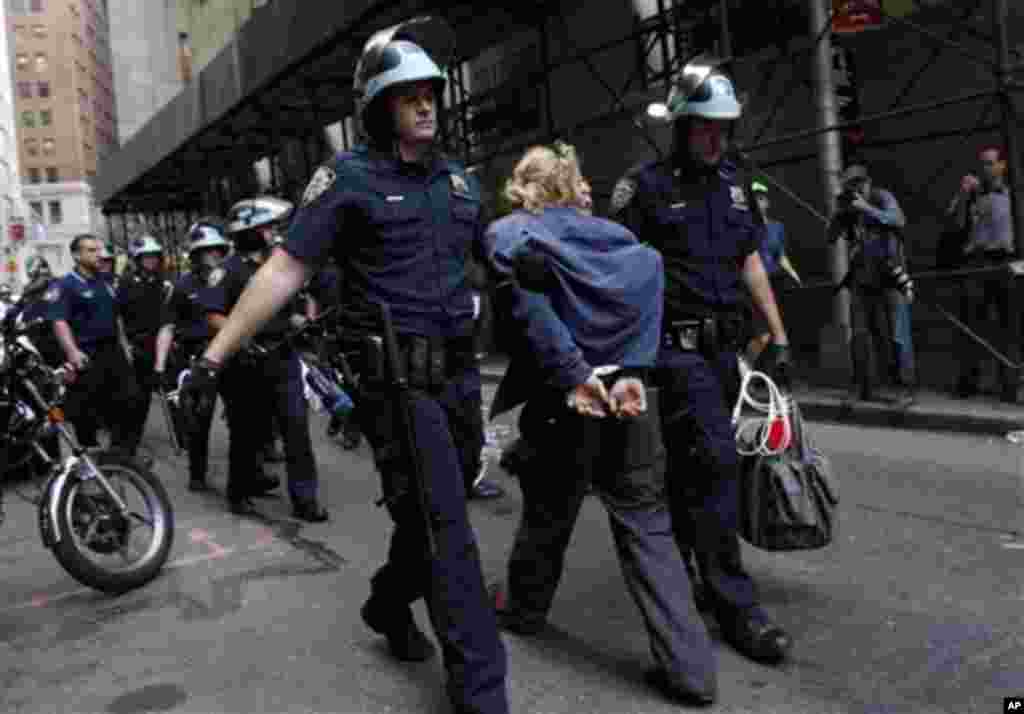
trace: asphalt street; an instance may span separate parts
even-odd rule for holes
[[[172,561],[161,578],[141,590],[114,599],[79,587],[39,543],[33,506],[7,492],[8,519],[0,531],[0,565],[4,574],[0,613],[0,711],[11,713],[285,712],[352,713],[448,712],[438,660],[410,666],[389,659],[383,641],[363,626],[358,615],[372,573],[386,553],[389,520],[373,503],[379,490],[367,445],[349,453],[324,436],[325,419],[314,417],[314,438],[330,523],[310,525],[291,520],[288,499],[261,499],[264,518],[241,519],[227,514],[220,495],[187,493],[186,459],[171,452],[160,414],[153,408],[146,439],[176,507],[177,529]],[[746,548],[747,565],[760,584],[764,604],[796,640],[793,659],[779,669],[757,665],[718,644],[720,701],[710,712],[988,713],[1002,711],[1002,698],[1024,693],[1024,449],[1002,439],[813,424],[811,433],[832,460],[842,484],[839,540],[826,550],[777,555]],[[662,713],[680,709],[645,686],[642,673],[650,662],[642,624],[620,577],[602,507],[589,498],[577,527],[549,631],[534,639],[507,635],[510,698],[514,712]],[[470,504],[488,580],[501,579],[521,504],[516,482],[495,466],[490,474],[510,491],[503,500]],[[223,489],[226,451],[224,424],[216,419],[212,481]],[[513,414],[492,425],[490,455],[515,438]],[[416,615],[426,627],[425,611],[419,603]]]

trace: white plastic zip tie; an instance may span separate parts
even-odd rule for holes
[[[791,404],[771,378],[765,373],[752,370],[743,359],[739,359],[741,382],[739,395],[733,411],[732,417],[738,454],[745,456],[773,456],[784,452],[791,445],[793,434],[790,416]],[[763,383],[768,393],[768,403],[757,401],[751,394],[751,385],[756,382]],[[742,418],[744,405],[766,416]],[[776,447],[771,446],[773,427],[777,423],[781,431]],[[744,445],[753,444],[752,448]]]

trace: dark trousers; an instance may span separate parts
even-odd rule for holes
[[[480,419],[481,384],[478,370],[467,369],[451,377],[440,393],[412,390],[411,412],[417,460],[429,485],[428,502],[434,524],[438,555],[432,559],[425,547],[424,524],[415,494],[407,486],[410,470],[403,453],[403,437],[396,428],[394,397],[381,385],[364,381],[358,403],[361,427],[371,445],[386,497],[395,497],[388,509],[394,524],[387,561],[372,579],[372,598],[398,609],[424,597],[435,633],[441,643],[447,674],[449,695],[456,712],[498,714],[509,712],[505,688],[506,654],[497,631],[496,618],[486,593],[476,540],[468,518],[463,470],[468,451],[460,441],[476,430],[468,404],[475,404],[476,419]]]
[[[253,481],[261,471],[270,413],[277,416],[282,427],[289,495],[294,503],[307,502],[317,497],[317,470],[309,432],[308,410],[303,391],[298,354],[284,348],[250,362],[245,357],[236,358],[223,372],[220,385],[229,427],[229,470],[227,496],[229,500],[236,501],[249,496]]]
[[[1011,331],[1010,285],[1005,266],[1009,258],[1000,256],[978,256],[968,260],[964,267],[973,268],[1002,268],[1002,270],[965,277],[960,284],[959,297],[959,317],[967,326],[1001,350],[1008,344],[1007,336]],[[968,391],[977,389],[981,371],[982,360],[988,357],[988,353],[969,336],[960,332],[958,343],[958,354],[960,367],[959,386]],[[1007,368],[1000,363],[1000,384],[1005,385],[1008,381]]]
[[[521,474],[519,481],[523,496],[523,511],[508,564],[507,609],[526,619],[543,620],[550,608],[563,570],[565,555],[589,482],[604,502],[624,580],[644,620],[654,660],[675,684],[690,690],[707,691],[715,689],[716,668],[708,632],[694,604],[691,583],[674,538],[665,492],[666,456],[660,433],[656,391],[649,390],[649,414],[628,422],[582,417],[555,403],[543,408],[531,407],[530,422],[546,424],[545,435],[534,434],[530,443],[544,453],[544,463]]]
[[[896,290],[859,286],[851,290],[851,358],[854,382],[865,392],[869,392],[877,386],[886,382],[908,386],[916,382],[913,348],[910,337],[909,308],[905,297]]]
[[[113,339],[87,349],[90,359],[89,367],[78,375],[77,381],[69,388],[64,408],[79,440],[85,446],[97,446],[98,416],[111,431],[111,445],[134,456],[140,441],[144,425],[135,418],[139,393],[132,367],[118,341]]]
[[[687,352],[662,347],[654,379],[660,390],[662,425],[667,452],[667,490],[676,538],[684,558],[694,556],[709,603],[718,617],[729,617],[758,603],[754,582],[743,568],[737,531],[739,520],[739,462],[730,415],[739,390],[737,356],[734,351],[722,351],[708,358],[697,352]]]
[[[139,425],[140,431],[144,431],[146,421],[147,421],[152,401],[152,397],[155,387],[155,353],[140,347],[136,347],[133,352],[133,359],[132,363],[136,384],[138,388],[138,396],[131,414],[129,418]]]

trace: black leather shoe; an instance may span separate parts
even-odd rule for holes
[[[489,599],[493,606],[499,628],[512,633],[523,636],[536,636],[545,630],[547,624],[546,617],[541,615],[528,615],[519,610],[509,609],[507,605],[507,596],[503,588],[499,585],[493,585],[488,589]]]
[[[270,476],[266,474],[260,474],[256,479],[250,488],[250,492],[253,497],[259,497],[270,493],[280,487],[280,479]]]
[[[284,453],[277,444],[276,442],[266,445],[263,451],[264,455],[264,460],[268,463],[277,463],[284,462],[286,457]]]
[[[500,498],[505,495],[505,490],[496,484],[486,479],[481,479],[474,483],[469,492],[469,498],[473,500],[480,500]]]
[[[228,508],[232,514],[240,516],[247,516],[260,513],[254,504],[248,497],[236,500],[229,500]]]
[[[392,655],[402,661],[417,662],[429,660],[435,654],[435,647],[419,628],[408,605],[397,608],[388,608],[377,601],[371,596],[362,607],[361,612],[362,619],[370,629],[386,637]]]
[[[329,517],[329,512],[315,500],[296,503],[293,506],[293,517],[313,523],[328,521]]]
[[[360,446],[362,439],[362,434],[358,427],[354,425],[346,425],[342,435],[342,447],[346,450],[354,450]]]
[[[343,425],[340,417],[332,416],[327,427],[326,434],[329,438],[334,438],[340,433]]]
[[[776,664],[785,659],[792,646],[792,639],[783,629],[770,620],[767,615],[755,607],[730,616],[718,618],[723,638],[742,654],[755,661],[768,664]]]
[[[652,687],[674,702],[688,706],[706,707],[714,703],[717,693],[714,687],[709,691],[698,691],[671,680],[665,671],[660,669],[650,669],[645,672],[644,677],[645,681]]]
[[[188,483],[188,490],[191,492],[204,492],[209,489],[208,485],[204,479],[190,479]]]

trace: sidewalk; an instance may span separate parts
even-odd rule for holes
[[[901,407],[893,401],[886,400],[887,394],[883,390],[878,401],[864,402],[856,400],[851,392],[840,388],[799,383],[794,392],[806,418],[817,421],[831,421],[845,424],[936,431],[949,431],[1003,437],[1009,432],[1024,428],[1024,405],[1003,403],[995,395],[984,395],[967,399],[957,399],[950,394],[927,390],[918,391],[916,402],[908,407]],[[507,357],[497,355],[486,358],[480,365],[484,382],[499,383],[507,366]]]

